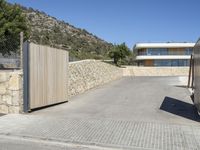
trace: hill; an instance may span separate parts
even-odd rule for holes
[[[71,57],[75,57],[79,59],[86,59],[90,58],[99,59],[104,59],[108,57],[108,52],[113,46],[113,44],[107,42],[90,33],[84,29],[77,28],[70,24],[59,20],[54,17],[50,16],[45,13],[31,8],[27,8],[22,6],[20,6],[22,9],[27,19],[28,25],[30,29],[30,41],[36,43],[45,45],[49,45],[53,47],[65,49],[69,51]]]

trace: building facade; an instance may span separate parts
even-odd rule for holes
[[[136,54],[136,61],[139,67],[140,66],[189,66],[190,54],[191,56],[193,48],[195,44],[196,43],[137,43],[134,47],[133,49]]]

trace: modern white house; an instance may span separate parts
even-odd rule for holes
[[[139,67],[140,66],[188,66],[189,64],[190,56],[192,53],[195,43],[138,43],[134,46],[133,50],[136,54],[136,61]]]

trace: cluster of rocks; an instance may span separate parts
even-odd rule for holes
[[[21,110],[22,104],[23,94],[22,85],[23,87],[22,78],[22,72],[20,71],[0,71],[0,112],[3,113],[20,113],[22,109]]]

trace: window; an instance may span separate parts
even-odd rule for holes
[[[140,49],[142,50],[138,50],[138,55],[147,55],[146,50],[147,49]]]
[[[170,60],[154,60],[154,66],[171,66],[171,64]]]
[[[186,48],[185,51],[185,55],[191,55],[193,50],[192,48]]]
[[[179,66],[179,60],[171,60],[171,66]]]
[[[147,49],[147,55],[168,55],[168,49],[164,48],[151,48]]]
[[[176,60],[154,60],[154,66],[189,66],[189,60],[180,60],[174,59]]]
[[[155,55],[153,56],[158,55],[191,55],[193,50],[192,48],[183,48],[177,49],[179,48],[172,49],[168,48],[170,49],[166,48],[148,48],[146,49],[142,49],[138,50],[138,55],[150,55],[148,56]]]

